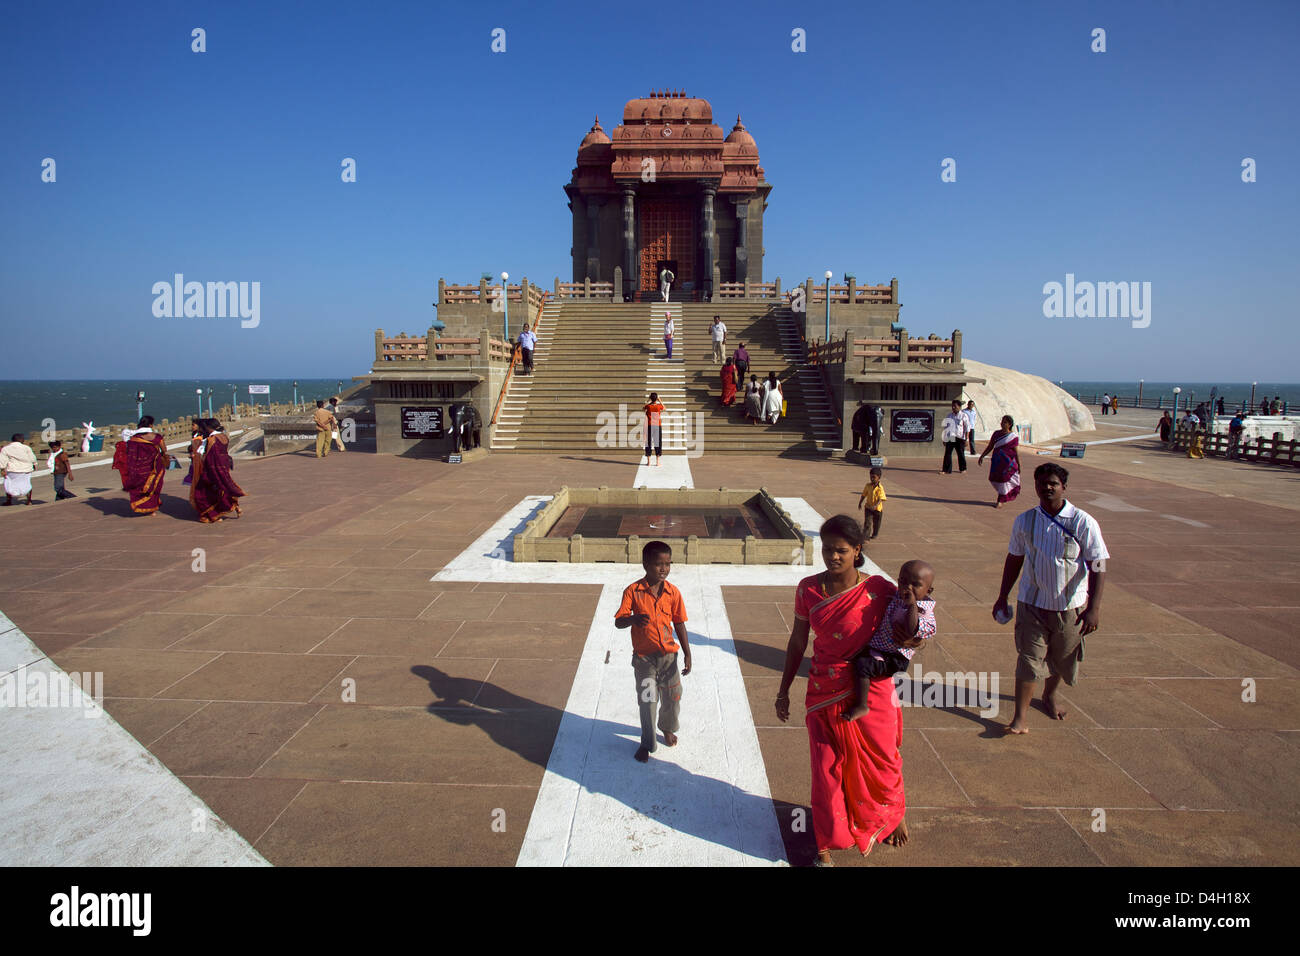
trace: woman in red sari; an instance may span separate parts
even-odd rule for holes
[[[794,625],[787,650],[787,660],[776,703],[776,717],[785,723],[790,711],[788,692],[804,657],[810,630],[815,634],[806,701],[812,776],[811,806],[818,854],[814,866],[833,866],[830,851],[856,846],[865,857],[878,841],[901,847],[907,840],[901,754],[901,711],[892,676],[870,682],[870,713],[856,721],[845,721],[843,714],[855,703],[853,658],[866,647],[897,588],[885,578],[861,574],[863,530],[854,517],[839,515],[827,521],[820,530],[826,572],[803,579],[797,588]]]
[[[146,415],[140,419],[139,426],[126,441],[118,443],[114,451],[113,468],[119,470],[124,490],[128,492],[131,510],[138,514],[156,515],[160,506],[164,475],[170,460],[163,436],[152,430],[154,418]]]
[[[728,357],[721,370],[721,381],[722,387],[721,400],[722,406],[729,407],[734,403],[736,393],[735,368],[732,358]]]
[[[237,499],[246,495],[231,476],[231,460],[228,450],[228,438],[219,422],[213,419],[201,419],[199,423],[201,442],[194,450],[192,460],[190,501],[202,523],[216,523],[231,513],[238,517],[242,513]]]

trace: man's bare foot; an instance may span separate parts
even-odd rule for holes
[[[1053,695],[1044,694],[1042,701],[1043,708],[1049,717],[1056,720],[1064,720],[1068,712],[1063,708],[1059,707],[1056,703]]]
[[[666,745],[670,747],[676,746],[678,742],[678,738],[676,734],[665,732],[664,736]]]
[[[855,705],[845,712],[842,719],[847,722],[851,722],[862,718],[869,714],[869,705],[864,702],[862,702]]]
[[[896,847],[904,847],[909,841],[909,832],[904,818],[890,835],[886,836],[881,842]]]
[[[1019,735],[1029,733],[1028,729],[1025,725],[1023,718],[1017,717],[1004,728],[1004,733]]]
[[[997,501],[993,503],[993,508],[997,509],[1002,507],[1002,503],[1001,501]]]
[[[649,756],[649,751],[645,746],[641,746],[634,755],[636,760],[643,763],[648,762]]]
[[[815,867],[834,867],[835,865],[829,850],[820,850],[814,860],[812,865]]]

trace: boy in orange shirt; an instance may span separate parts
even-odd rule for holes
[[[646,575],[625,589],[615,620],[616,628],[632,628],[633,666],[637,685],[642,744],[635,754],[635,760],[646,762],[657,747],[654,725],[654,703],[659,702],[658,725],[669,748],[677,744],[681,690],[680,676],[691,673],[691,656],[685,624],[687,619],[680,591],[666,581],[671,569],[671,547],[661,541],[651,541],[644,546],[642,561]],[[678,674],[679,641],[683,666]]]
[[[659,466],[662,449],[662,435],[661,420],[665,407],[659,400],[656,392],[651,392],[649,402],[643,406],[643,410],[646,414],[646,465],[650,466],[650,457],[653,450],[655,458],[655,465]]]

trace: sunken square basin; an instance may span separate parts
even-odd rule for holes
[[[649,540],[662,540],[672,546],[674,563],[699,564],[812,564],[812,544],[789,515],[765,489],[747,490],[580,488],[565,487],[514,537],[514,560],[524,562],[621,563],[640,565],[642,548]]]

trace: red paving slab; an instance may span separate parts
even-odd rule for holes
[[[569,486],[631,485],[636,462],[564,456],[497,456],[462,466],[351,453],[325,459],[298,454],[237,464],[248,495],[244,519],[202,526],[170,483],[160,518],[133,517],[119,492],[0,513],[5,529],[23,546],[0,553],[0,607],[63,667],[105,671],[107,711],[276,864],[514,863],[600,590],[594,585],[434,584],[428,578],[522,498]],[[1064,724],[1037,719],[1029,739],[1002,740],[995,721],[957,707],[905,710],[904,759],[915,840],[904,852],[882,847],[868,861],[875,866],[991,862],[1087,865],[1193,861],[1296,863],[1294,768],[1299,658],[1287,628],[1300,597],[1300,512],[1071,462],[1070,498],[1099,519],[1112,554],[1103,616]],[[1002,701],[1010,701],[1011,635],[989,617],[1012,519],[1033,497],[996,511],[982,474],[940,478],[929,465],[894,462],[885,472],[890,504],[870,557],[892,574],[908,557],[925,557],[936,567],[940,631],[919,660],[932,671],[1006,669]],[[780,588],[726,588],[725,597],[773,795],[792,862],[807,862],[812,848],[794,822],[807,810],[808,756],[799,703],[786,727],[771,712],[791,622],[792,596]],[[823,514],[854,510],[866,469],[840,461],[705,456],[691,462],[696,487],[765,487],[778,496],[804,497]],[[1087,826],[1097,807],[1109,808],[1113,840]],[[1263,558],[1274,574],[1235,581]],[[1253,680],[1254,702],[1242,701],[1242,678]],[[1202,530],[1162,516],[1171,514],[1211,525]]]

